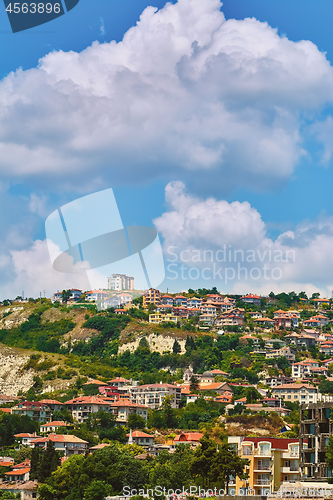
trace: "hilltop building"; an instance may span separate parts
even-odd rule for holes
[[[134,290],[134,277],[130,277],[126,275],[122,274],[112,274],[108,279],[108,289],[110,290],[121,291]]]

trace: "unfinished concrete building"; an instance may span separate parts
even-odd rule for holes
[[[326,463],[326,451],[330,435],[333,433],[333,420],[331,420],[333,402],[320,402],[301,405],[300,412],[300,464],[301,480],[306,481],[320,480],[325,481],[330,477],[332,477],[332,473]]]

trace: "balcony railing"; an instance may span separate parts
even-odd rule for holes
[[[268,479],[260,479],[260,478],[256,480],[255,484],[258,485],[270,485],[270,480]]]

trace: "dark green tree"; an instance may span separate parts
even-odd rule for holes
[[[38,482],[44,483],[46,479],[50,477],[52,473],[60,466],[61,462],[61,456],[59,452],[55,449],[53,441],[49,440],[47,443],[46,448],[43,452],[40,460],[38,466]]]
[[[260,399],[262,398],[262,397],[258,391],[253,387],[248,387],[250,388],[246,388],[245,393],[246,400],[246,404],[249,404],[254,403]]]
[[[196,345],[194,340],[192,336],[187,336],[186,340],[185,347],[186,352],[191,352],[191,351],[196,349]]]
[[[141,429],[145,428],[146,424],[146,422],[144,418],[142,416],[135,413],[133,413],[129,415],[127,424],[130,429]]]
[[[181,347],[178,341],[175,339],[173,346],[173,353],[176,354],[180,354],[181,352]]]
[[[104,481],[98,480],[93,480],[90,485],[86,488],[83,500],[104,500],[106,496],[108,496],[110,492],[110,486],[106,483]]]
[[[190,470],[193,476],[198,476],[198,475],[202,478],[203,486],[205,487],[209,487],[212,479],[213,479],[213,464],[216,459],[217,449],[216,451],[217,446],[215,442],[211,439],[209,437],[208,433],[205,433],[203,437],[200,440],[200,445],[196,449],[190,466]]]
[[[148,342],[146,338],[147,337],[142,337],[139,342],[138,348],[141,349],[150,350],[150,347]]]
[[[41,458],[40,448],[32,448],[31,453],[31,459],[30,478],[31,480],[35,480],[38,479],[39,466]]]
[[[198,391],[199,389],[199,379],[195,376],[193,374],[190,380],[190,391],[193,393]]]
[[[63,303],[67,303],[70,298],[72,293],[71,290],[63,290],[61,295],[62,299],[62,301]]]
[[[165,396],[163,400],[162,406],[163,410],[163,417],[167,428],[174,428],[177,426],[177,422],[175,414],[175,410],[172,407],[173,396]]]
[[[245,479],[249,476],[244,472],[245,466],[249,464],[248,460],[243,459],[235,453],[235,451],[231,448],[229,444],[223,443],[219,448],[212,462],[212,468],[211,472],[213,477],[213,480],[219,483],[223,484],[225,489],[227,487],[231,477],[236,478],[237,475],[241,479]]]

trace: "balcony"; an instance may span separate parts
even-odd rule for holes
[[[271,461],[268,459],[258,459],[254,465],[254,471],[267,471],[271,472]]]
[[[259,479],[261,478],[254,480],[254,484],[255,486],[259,486],[263,485],[268,486],[270,485],[270,480],[268,479]]]
[[[289,452],[283,452],[282,454],[282,458],[284,459],[297,458],[298,460],[299,456],[299,453],[297,452],[291,452],[287,451]]]
[[[292,473],[294,474],[299,472],[299,468],[294,466],[290,467],[281,467],[281,472],[284,473]]]

